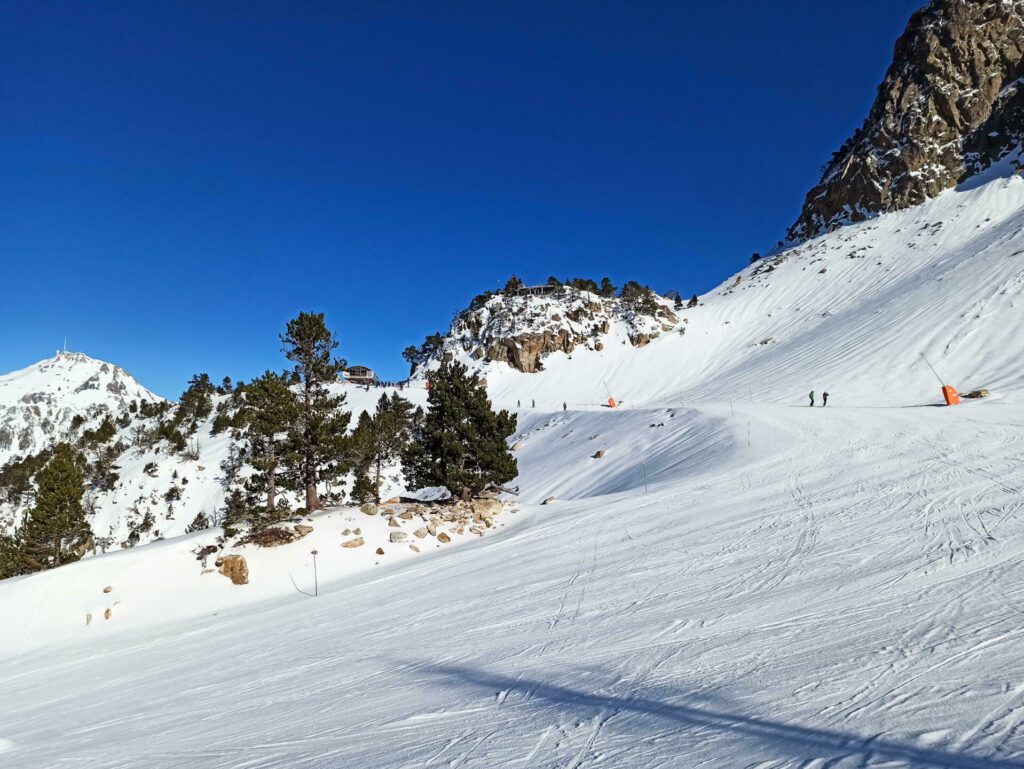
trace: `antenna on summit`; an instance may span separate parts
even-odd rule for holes
[[[67,338],[65,335],[64,340],[64,344],[63,351],[66,356],[67,352]]]

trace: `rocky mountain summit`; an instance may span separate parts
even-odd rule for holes
[[[1024,129],[1024,0],[935,0],[914,14],[895,47],[894,58],[864,125],[832,156],[819,183],[808,193],[800,217],[788,232],[791,241],[802,241],[845,223],[861,221],[876,214],[915,206],[1002,160],[1019,170],[1021,141]]]
[[[0,376],[0,467],[12,457],[33,454],[69,438],[79,426],[100,421],[106,417],[116,418],[127,411],[131,402],[163,402],[161,398],[144,387],[121,367],[91,358],[80,352],[58,352],[55,356],[18,371]]]
[[[665,332],[673,330],[678,322],[675,311],[683,306],[681,300],[663,297],[636,283],[627,283],[619,293],[600,289],[589,280],[574,284],[551,283],[531,287],[516,285],[501,291],[479,295],[467,308],[456,315],[447,334],[430,336],[421,348],[408,348],[404,356],[413,364],[414,373],[441,359],[468,359],[473,362],[506,364],[524,373],[535,373],[543,369],[543,358],[557,352],[569,354],[580,347],[601,352],[611,335],[620,334],[634,347],[642,347]]]

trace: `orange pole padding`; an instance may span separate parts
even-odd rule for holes
[[[947,385],[943,385],[942,391],[946,405],[951,406],[960,404],[960,397],[957,391],[954,387]]]
[[[608,399],[609,407],[613,409],[616,408],[616,402],[613,397]]]

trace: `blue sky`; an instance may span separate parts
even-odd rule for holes
[[[52,354],[67,335],[70,348],[121,364],[158,393],[175,398],[195,371],[244,379],[284,365],[276,335],[300,309],[324,311],[348,360],[373,366],[390,378],[405,375],[400,350],[447,326],[455,311],[514,272],[531,282],[550,275],[639,280],[661,291],[705,292],[781,238],[830,153],[861,123],[889,63],[894,42],[921,1],[867,0],[854,4],[813,1],[434,3],[430,2],[44,3],[0,2],[0,371],[16,369]]]

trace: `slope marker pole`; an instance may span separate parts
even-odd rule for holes
[[[922,352],[920,355],[928,367],[936,377],[940,384],[940,386],[945,386],[945,383],[928,360]]]

